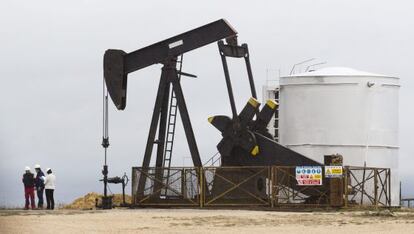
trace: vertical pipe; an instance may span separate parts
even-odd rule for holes
[[[107,197],[107,183],[108,179],[107,181],[108,170],[108,166],[106,164],[103,166],[103,170],[104,180],[103,178],[104,184],[104,197]]]
[[[107,196],[107,188],[108,180],[107,182],[108,177],[107,154],[107,150],[109,146],[109,143],[108,136],[109,135],[108,130],[108,92],[106,88],[105,81],[103,78],[103,127],[102,132],[103,130],[102,141],[102,145],[104,148],[104,164],[102,174],[103,172],[104,194],[105,199]]]

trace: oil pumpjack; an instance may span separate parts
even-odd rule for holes
[[[314,166],[324,165],[277,143],[268,132],[267,126],[279,104],[269,99],[261,109],[258,101],[250,63],[250,58],[247,44],[238,45],[237,32],[225,19],[216,21],[129,53],[119,50],[109,49],[104,54],[104,78],[110,97],[118,110],[124,110],[126,106],[128,74],[143,68],[159,63],[163,65],[150,127],[142,165],[142,170],[148,170],[154,145],[157,147],[156,154],[155,173],[156,181],[162,181],[164,176],[164,170],[170,168],[176,119],[178,109],[180,114],[194,167],[202,167],[202,164],[180,81],[182,76],[196,77],[195,76],[181,71],[183,54],[217,41],[222,62],[232,113],[231,117],[221,115],[208,118],[210,123],[221,132],[223,139],[218,143],[217,148],[221,155],[221,166],[295,166],[299,165]],[[243,58],[245,62],[252,96],[242,110],[238,114],[235,102],[226,57],[237,58]],[[142,196],[145,188],[145,179],[142,175],[138,182],[138,196]],[[217,182],[210,193],[214,193],[220,186]],[[161,186],[160,182],[155,182],[155,190]],[[286,185],[295,188],[295,183],[290,183]],[[236,177],[240,175],[236,172],[231,176]],[[294,173],[294,169],[290,169],[289,173]],[[312,196],[311,190],[307,195]],[[158,130],[158,139],[155,138]]]

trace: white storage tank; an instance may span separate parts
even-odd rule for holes
[[[344,158],[344,165],[360,166],[375,167],[382,167],[391,168],[391,186],[392,193],[391,197],[392,205],[399,205],[398,152],[398,117],[399,79],[395,77],[364,72],[342,67],[330,67],[280,78],[279,135],[279,143],[322,163],[324,155],[340,153]]]

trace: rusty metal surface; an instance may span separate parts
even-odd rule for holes
[[[226,206],[241,205],[248,206],[252,205],[257,206],[269,206],[271,198],[270,197],[270,167],[207,167],[203,169],[203,174],[205,175],[208,186],[209,192],[205,191],[203,198],[203,202],[204,206]]]
[[[296,181],[295,172],[295,167],[274,167],[272,168],[273,200],[273,205],[274,207],[287,205],[292,206],[299,206],[304,204],[309,205],[329,205],[329,188],[326,183],[326,179],[322,186],[298,186]]]
[[[199,180],[198,175],[198,168],[169,168],[169,178],[160,180],[156,177],[156,168],[151,168],[143,170],[142,168],[134,167],[133,170],[132,190],[133,204],[139,206],[166,206],[170,205],[181,206],[199,206],[200,194]],[[144,177],[145,187],[143,194],[138,193],[138,182],[141,176]],[[167,171],[160,168],[159,170],[166,174]]]
[[[347,206],[391,206],[391,186],[390,177],[391,170],[387,168],[359,167],[345,167],[344,173],[347,174],[346,188]]]

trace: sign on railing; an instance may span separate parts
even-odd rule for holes
[[[324,166],[325,170],[325,178],[341,178],[343,175],[343,167],[341,166]]]
[[[300,167],[296,167],[296,178],[298,185],[304,186],[321,185],[322,185],[322,167],[318,166],[298,166]]]

